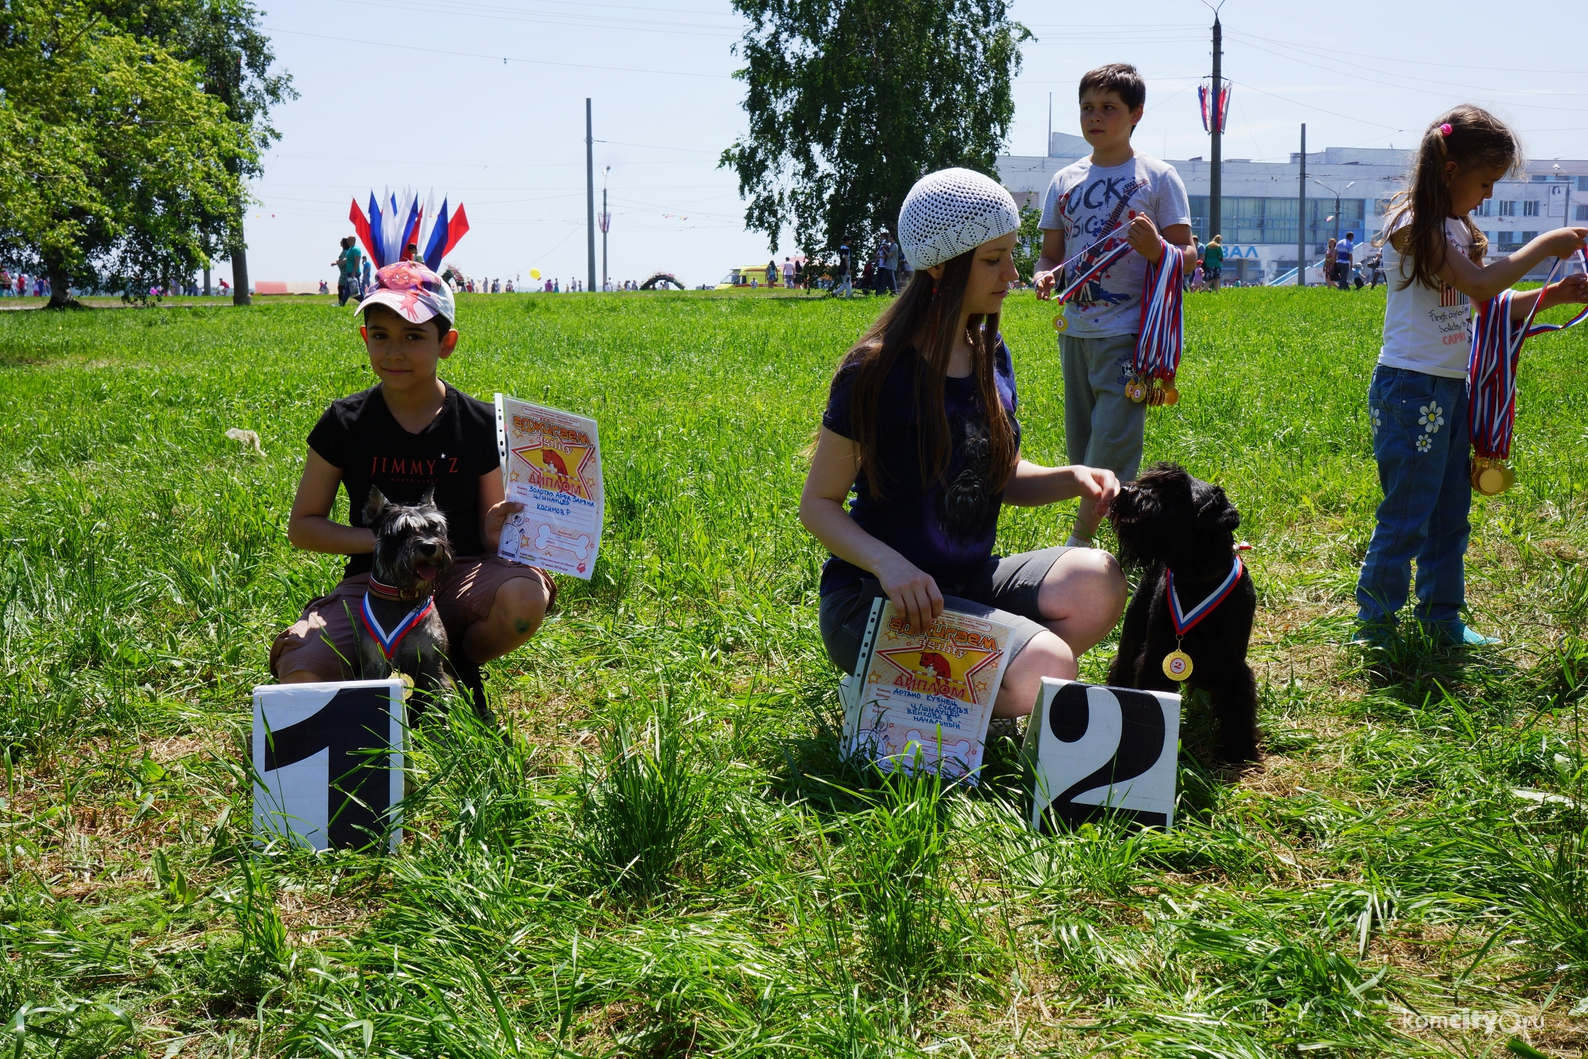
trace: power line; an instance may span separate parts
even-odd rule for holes
[[[1234,31],[1237,35],[1264,41],[1268,43],[1305,50],[1309,49],[1343,55],[1347,55],[1401,65],[1417,65],[1470,71],[1474,68],[1471,62],[1457,64],[1415,60],[1400,56],[1392,57],[1372,55],[1352,50],[1327,48],[1320,45],[1305,45],[1261,36],[1243,31]],[[1503,72],[1568,76],[1579,76],[1583,73],[1580,69],[1571,71],[1510,68],[1501,68],[1485,65],[1484,69],[1491,72]],[[1462,84],[1456,86],[1470,89],[1470,85]],[[1347,61],[1346,65],[1359,65]],[[1365,69],[1373,69],[1369,67],[1358,67]]]
[[[502,15],[463,11],[457,13],[469,17],[484,18],[501,21],[512,21],[543,25],[555,25],[581,27],[604,26],[635,31],[680,34],[698,36],[705,34],[730,37],[737,36],[736,31],[679,22],[675,20],[666,22],[628,17],[613,17],[597,15],[583,15],[572,12],[549,12],[543,15]],[[401,11],[421,11],[433,15],[435,5],[430,2],[405,2],[401,0],[335,0],[341,3]],[[636,8],[621,8],[627,10],[641,10]]]
[[[1226,76],[1223,80],[1239,85],[1244,88],[1303,107],[1355,122],[1373,125],[1397,133],[1410,130],[1395,127],[1320,107],[1231,79]]]
[[[348,43],[449,56],[493,60],[500,59],[504,63],[510,62],[608,72],[632,73],[728,80],[732,80],[732,75],[685,71],[661,70],[627,67],[571,63],[449,50],[366,40],[271,27],[261,27],[271,33],[281,33],[332,41],[342,44]]]
[[[1440,90],[1421,88],[1413,84],[1402,84],[1365,77],[1358,75],[1357,80],[1379,85],[1401,91],[1412,91],[1431,95],[1448,96],[1448,92]],[[1264,48],[1248,42],[1247,46],[1270,55],[1332,73],[1338,72],[1332,68],[1290,55]],[[1539,104],[1508,102],[1507,105],[1540,109],[1574,112],[1582,112],[1582,107],[1557,107]],[[1450,82],[1428,81],[1429,83],[1470,90],[1470,85]],[[1369,70],[1374,68],[1342,62],[1342,65],[1350,65]],[[1557,93],[1561,95],[1583,95],[1586,93]],[[1495,89],[1499,94],[1507,94],[1509,90]]]

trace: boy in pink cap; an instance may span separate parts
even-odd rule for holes
[[[479,665],[516,649],[531,637],[555,601],[557,587],[546,571],[504,560],[495,554],[504,522],[523,505],[505,501],[493,406],[462,393],[438,377],[438,364],[452,355],[458,342],[453,293],[439,276],[419,262],[399,261],[376,271],[373,289],[356,308],[364,320],[360,330],[378,385],[332,402],[309,435],[305,468],[289,515],[288,539],[298,549],[348,556],[342,579],[330,594],[310,601],[297,622],[277,637],[270,652],[271,671],[283,683],[356,679],[357,641],[352,619],[368,589],[375,536],[363,523],[363,509],[373,487],[395,503],[416,503],[428,489],[446,517],[456,562],[434,588],[434,601],[450,639],[452,669],[474,696],[475,707],[487,716]],[[329,517],[340,487],[349,498],[349,524],[336,523]]]

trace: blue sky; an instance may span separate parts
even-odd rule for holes
[[[247,224],[254,280],[334,279],[333,260],[352,196],[410,185],[466,203],[472,229],[451,257],[468,275],[528,279],[531,267],[563,280],[584,275],[586,265],[584,98],[594,99],[597,202],[605,168],[611,204],[610,272],[614,279],[641,279],[662,269],[691,284],[716,281],[733,266],[768,259],[766,237],[745,231],[736,180],[716,159],[744,128],[743,85],[731,77],[741,22],[726,2],[691,0],[674,7],[626,0],[261,0],[280,65],[291,72],[302,97],[276,110],[281,140],[268,155]],[[1234,84],[1225,156],[1283,160],[1295,149],[1300,122],[1308,123],[1308,146],[1408,146],[1436,112],[1462,100],[1490,106],[1520,129],[1532,158],[1588,158],[1587,4],[1568,2],[1511,7],[1462,2],[1280,4],[1267,0],[1226,0],[1224,73]],[[1136,136],[1138,149],[1174,159],[1209,153],[1196,108],[1196,83],[1209,72],[1211,11],[1198,0],[1143,0],[1116,7],[1132,20],[1101,26],[1092,6],[1015,0],[1011,14],[1036,35],[1024,48],[1008,151],[1042,153],[1052,93],[1054,130],[1075,132],[1075,83],[1084,70],[1108,61],[1132,61],[1148,80],[1148,109]]]

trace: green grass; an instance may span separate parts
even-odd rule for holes
[[[408,843],[394,857],[251,850],[244,741],[250,686],[266,680],[269,639],[336,578],[340,560],[290,550],[283,529],[308,430],[328,401],[370,383],[350,317],[316,298],[260,305],[0,316],[0,765],[0,1048],[19,1056],[1257,1056],[1500,1055],[1514,1034],[1462,1012],[1543,1019],[1516,1033],[1546,1055],[1582,1055],[1588,1041],[1588,792],[1581,713],[1588,684],[1588,394],[1581,385],[1588,333],[1536,338],[1524,358],[1514,491],[1475,503],[1468,586],[1475,627],[1504,636],[1504,648],[1465,658],[1412,644],[1386,658],[1347,647],[1354,580],[1379,500],[1364,401],[1382,316],[1382,293],[1237,290],[1189,298],[1181,404],[1150,412],[1147,451],[1223,484],[1240,507],[1261,600],[1254,646],[1268,756],[1263,767],[1225,774],[1198,765],[1207,718],[1189,704],[1176,830],[1136,835],[1096,826],[1044,838],[1027,832],[1013,745],[992,748],[988,783],[974,793],[861,773],[835,762],[836,682],[815,630],[821,552],[794,518],[803,464],[836,359],[878,310],[874,302],[689,295],[460,298],[461,347],[444,374],[476,396],[502,390],[598,417],[605,445],[608,518],[593,581],[564,581],[561,610],[525,649],[491,667],[489,687],[513,735],[506,745],[461,711],[420,737]],[[1061,388],[1049,310],[1018,294],[1007,315],[1029,457],[1063,463]],[[1008,511],[999,528],[1005,552],[1062,542],[1069,510]],[[230,426],[259,431],[262,456],[223,437]],[[1100,680],[1113,650],[1106,643],[1082,662]]]

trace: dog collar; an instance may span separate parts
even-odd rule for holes
[[[1175,591],[1173,570],[1167,571],[1166,590],[1171,617],[1177,636],[1182,636],[1215,609],[1234,589],[1245,570],[1238,554],[1233,560],[1231,571],[1220,585],[1209,595],[1189,611],[1182,609]]]
[[[370,594],[366,591],[359,614],[366,629],[379,645],[388,662],[393,658],[403,637],[431,614],[435,607],[433,597],[425,597],[423,603],[410,611],[390,633],[383,629],[372,610]]]
[[[369,582],[369,591],[380,598],[399,601],[417,600],[424,597],[416,590],[406,591],[380,581],[372,575]]]

